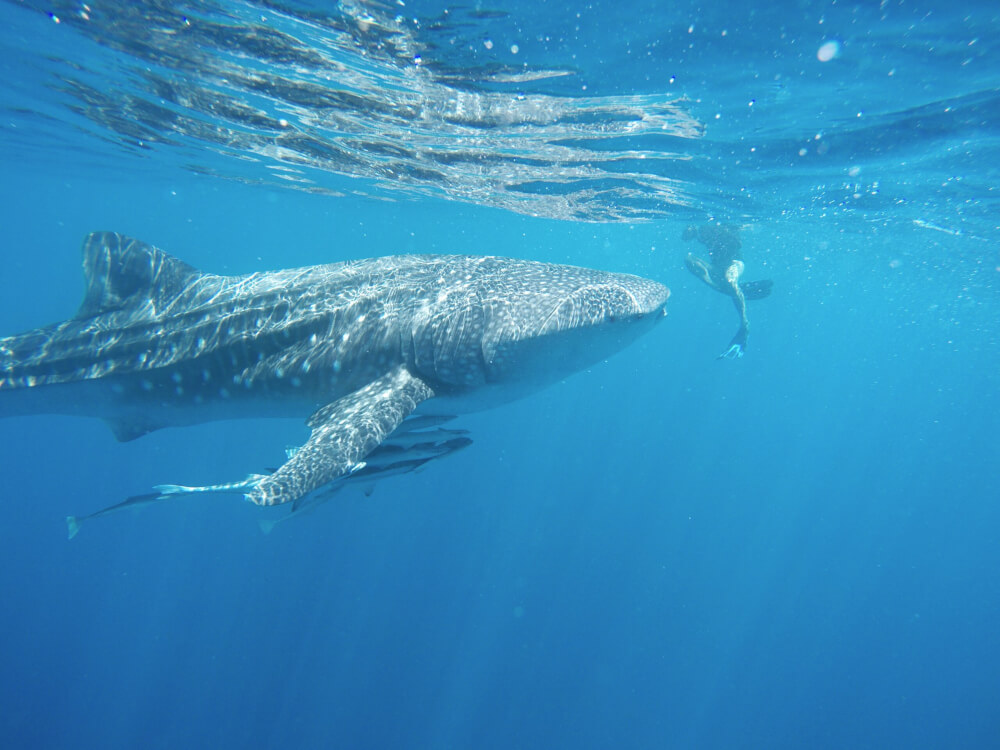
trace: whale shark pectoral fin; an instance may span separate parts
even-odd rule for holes
[[[312,431],[310,439],[273,474],[265,478],[247,494],[248,499],[259,505],[274,505],[293,501],[343,476],[347,475],[399,425],[423,401],[435,395],[431,387],[401,365],[382,377],[318,410],[307,422]]]

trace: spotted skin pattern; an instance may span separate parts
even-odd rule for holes
[[[256,504],[291,502],[351,471],[417,408],[428,402],[449,404],[448,409],[483,408],[555,381],[616,351],[661,320],[669,291],[659,283],[636,276],[491,256],[425,255],[392,256],[231,277],[202,272],[152,246],[113,232],[95,232],[85,239],[83,251],[87,291],[78,313],[69,320],[0,340],[0,415],[54,413],[101,417],[127,441],[159,428],[241,417],[309,417],[311,439],[278,470],[247,493]]]

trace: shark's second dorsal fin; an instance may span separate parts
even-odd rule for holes
[[[201,275],[198,270],[155,247],[117,233],[109,232],[95,232],[86,237],[83,247],[83,267],[87,286],[84,299],[77,314],[79,319],[138,305],[149,300],[156,302],[176,297],[188,284]]]

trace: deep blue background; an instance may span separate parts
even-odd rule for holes
[[[67,544],[63,516],[87,513],[164,481],[192,484],[230,480],[279,461],[285,446],[303,441],[305,426],[285,421],[211,424],[118,444],[100,422],[47,416],[0,420],[3,520],[0,529],[0,743],[5,747],[388,747],[473,748],[993,747],[999,732],[1000,509],[997,500],[1000,363],[997,236],[956,236],[919,227],[903,230],[775,212],[758,216],[743,238],[749,278],[774,278],[773,297],[753,304],[749,355],[737,363],[714,360],[736,327],[731,305],[685,272],[680,235],[688,218],[632,226],[559,223],[455,204],[335,199],[238,185],[149,165],[126,174],[54,159],[7,160],[1,185],[0,329],[5,334],[66,318],[83,297],[78,245],[87,232],[104,228],[133,234],[209,271],[233,273],[400,252],[493,253],[593,266],[654,276],[673,288],[668,320],[633,347],[594,369],[510,406],[461,418],[475,445],[419,474],[383,482],[370,498],[350,493],[265,537],[256,528],[260,510],[232,499],[193,500],[95,520]]]

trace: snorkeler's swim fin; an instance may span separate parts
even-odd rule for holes
[[[751,282],[743,282],[739,284],[740,288],[746,300],[757,300],[762,299],[770,295],[773,285],[773,280],[763,280]]]
[[[717,357],[717,359],[738,359],[744,356],[748,338],[748,329],[742,325],[737,334],[733,337],[727,350]]]

